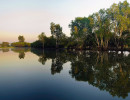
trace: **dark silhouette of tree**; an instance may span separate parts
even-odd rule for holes
[[[42,32],[38,37],[39,41],[41,41],[43,45],[43,49],[44,49],[45,37],[46,37],[44,32]]]
[[[24,42],[25,40],[24,36],[21,36],[21,34],[18,38],[19,42]]]
[[[56,24],[52,22],[50,25],[50,28],[52,36],[55,37],[56,41],[56,48],[58,48],[59,44],[59,42],[62,36],[64,35],[62,31],[62,27],[58,24]]]

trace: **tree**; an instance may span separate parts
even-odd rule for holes
[[[91,34],[92,33],[90,21],[91,19],[90,18],[82,17],[78,17],[76,18],[74,19],[76,20],[72,20],[71,24],[69,26],[71,29],[71,37],[75,39],[76,41],[80,46],[81,48],[81,44],[82,46],[84,41],[88,35],[89,34]]]
[[[46,36],[44,32],[42,32],[38,37],[39,41],[41,41],[43,45],[43,50],[44,48],[45,38]]]
[[[129,3],[125,0],[125,1],[121,3],[120,1],[119,4],[113,4],[110,8],[110,12],[112,23],[114,27],[114,30],[113,28],[115,35],[115,37],[117,41],[116,40],[117,44],[116,42],[117,47],[120,45],[123,50],[124,44],[124,40],[125,42],[124,38],[125,40],[123,32],[127,30],[129,30],[130,22],[129,16],[130,12],[130,8]],[[130,33],[129,31],[128,33]]]
[[[59,45],[59,41],[62,36],[63,36],[62,27],[58,24],[56,24],[52,22],[50,25],[50,28],[52,36],[56,38],[56,47],[57,49]]]
[[[9,43],[7,42],[2,42],[2,47],[9,47]]]
[[[108,11],[104,9],[102,9],[97,13],[93,14],[94,25],[93,30],[95,34],[97,42],[98,47],[101,47],[103,49],[107,49],[108,48],[108,44],[112,33],[111,23],[110,22],[110,18],[108,14]]]
[[[19,36],[18,38],[19,42],[24,42],[25,40],[24,36]]]

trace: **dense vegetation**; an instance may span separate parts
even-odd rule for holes
[[[114,49],[118,50],[117,49],[123,50],[126,49],[130,47],[130,5],[126,0],[123,2],[119,2],[118,4],[114,4],[109,8],[105,10],[105,9],[98,10],[100,11],[87,17],[78,17],[74,19],[76,20],[72,20],[69,26],[71,30],[71,37],[67,37],[62,31],[62,27],[58,24],[53,23],[53,21],[50,25],[50,28],[52,36],[50,37],[46,37],[45,34],[46,33],[39,35],[39,40],[36,41],[30,46],[34,47],[39,48],[65,48],[84,49],[92,49],[96,48],[102,50]]]

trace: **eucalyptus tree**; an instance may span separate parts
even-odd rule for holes
[[[123,39],[125,39],[123,35],[124,35],[123,32],[127,30],[130,30],[130,17],[129,19],[130,11],[130,4],[125,0],[125,1],[121,3],[121,2],[118,4],[114,4],[110,7],[109,11],[110,11],[109,15],[110,13],[112,23],[114,27],[113,28],[113,32],[114,30],[115,37],[117,41],[116,42],[117,48],[119,45],[119,43],[123,50],[124,42],[125,40]],[[129,35],[130,33],[129,31],[127,35]]]
[[[58,48],[60,39],[63,35],[62,28],[59,24],[56,24],[52,22],[50,25],[50,28],[52,36],[56,38],[56,48]]]
[[[75,18],[75,20],[72,20],[71,24],[69,26],[71,29],[71,37],[75,39],[76,41],[76,43],[77,41],[80,46],[83,45],[84,40],[86,39],[87,35],[92,33],[92,29],[90,25],[90,21],[89,18],[83,17],[79,17]]]
[[[95,34],[98,47],[100,47],[104,49],[107,49],[108,47],[108,43],[110,39],[111,35],[111,26],[110,19],[107,13],[107,10],[103,9],[102,9],[97,13],[93,14],[92,18],[93,16],[93,19],[94,23],[93,21],[94,24],[93,31]]]

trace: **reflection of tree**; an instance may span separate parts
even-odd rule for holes
[[[44,65],[47,60],[47,59],[44,53],[44,49],[41,56],[40,54],[38,61]]]
[[[60,52],[56,51],[56,55],[55,59],[52,59],[51,72],[52,76],[53,75],[57,73],[60,73],[63,68],[63,64],[66,62],[64,56],[64,54]]]
[[[22,52],[28,52],[32,49],[28,48],[12,48],[11,50],[17,53]]]
[[[86,56],[82,51],[82,54],[77,54],[75,58],[78,58],[70,64],[73,66],[71,68],[70,73],[72,76],[74,78],[79,81],[88,81],[88,83],[94,86],[99,88],[99,89],[108,91],[111,95],[125,98],[126,96],[127,98],[129,91],[130,93],[130,78],[129,80],[130,74],[130,69],[128,66],[130,65],[130,61],[127,59],[130,59],[130,55],[126,57],[121,54],[111,53],[108,54],[107,52],[101,53],[88,53],[86,54],[90,56]],[[94,59],[97,58],[96,60]]]
[[[16,53],[19,53],[19,59],[24,59],[25,57],[25,53],[30,51],[30,48],[12,48],[11,50]]]
[[[51,70],[51,74],[53,75],[57,73],[60,73],[63,68],[63,64],[67,62],[67,58],[66,60],[67,56],[65,52],[65,51],[56,50],[58,51],[52,50],[47,50],[45,49],[44,51],[39,49],[40,50],[35,49],[31,49],[31,53],[32,52],[39,56],[39,60],[38,61],[44,65],[47,60],[52,59]]]
[[[20,59],[24,59],[25,55],[25,53],[23,52],[19,52],[19,57]]]
[[[60,73],[63,68],[63,64],[70,60],[71,64],[71,70],[69,71],[70,75],[78,81],[85,81],[94,86],[99,88],[100,90],[104,90],[109,92],[112,96],[116,96],[120,97],[125,98],[127,97],[129,92],[130,92],[130,66],[130,54],[127,56],[126,56],[122,53],[118,54],[118,52],[109,52],[111,53],[106,52],[82,51],[67,51],[69,52],[63,51],[53,51],[55,50],[49,51],[50,50],[46,51],[46,49],[43,56],[43,50],[38,51],[34,50],[31,51],[39,56],[39,61],[43,63],[44,64],[46,60],[52,59],[51,71],[52,75],[57,74],[55,73]]]
[[[7,48],[2,49],[3,52],[9,52],[9,49]]]
[[[64,65],[58,60],[60,59],[55,58],[57,59],[52,59],[51,72],[54,76],[55,73],[61,73],[59,72],[63,69],[62,65]]]

